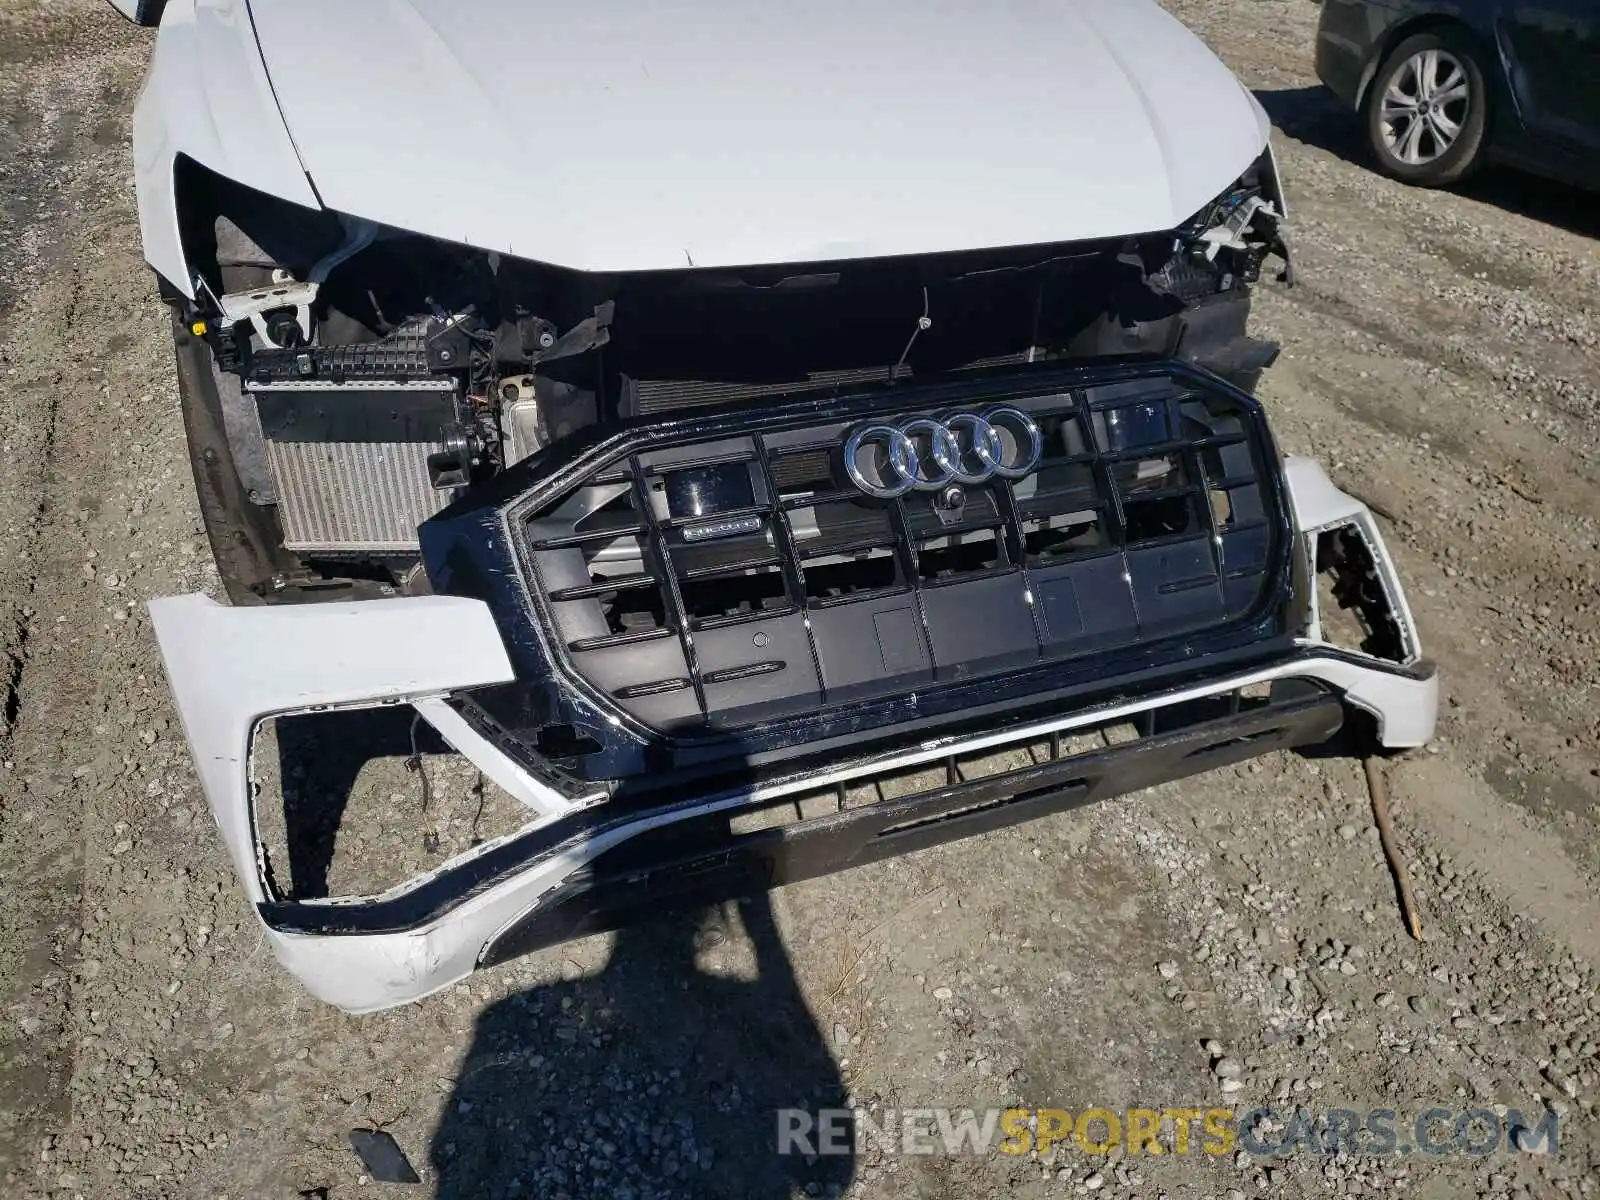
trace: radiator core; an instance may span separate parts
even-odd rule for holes
[[[415,553],[419,547],[417,526],[449,502],[449,494],[430,487],[427,456],[444,449],[444,443],[406,442],[293,442],[267,441],[268,458],[278,489],[279,514],[286,548],[297,552]]]
[[[452,494],[432,487],[427,458],[445,449],[455,418],[450,384],[355,384],[342,386],[323,383],[306,385],[278,384],[253,389],[286,549],[303,554],[411,554],[419,551],[418,525],[449,503]]]

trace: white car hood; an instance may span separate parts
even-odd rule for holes
[[[579,270],[622,271],[814,261],[1092,239],[1172,228],[1192,215],[1251,164],[1266,143],[1268,123],[1259,106],[1201,42],[1149,0],[1002,0],[983,6],[939,0],[738,0],[602,0],[590,4],[509,0],[252,0],[251,9],[269,76],[302,164],[326,207],[417,232]]]

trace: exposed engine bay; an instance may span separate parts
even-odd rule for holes
[[[1230,188],[1179,229],[1116,240],[776,267],[597,274],[541,265],[285,203],[183,162],[179,176],[197,299],[182,304],[185,330],[210,347],[221,429],[238,481],[232,570],[223,572],[235,601],[413,593],[429,587],[418,563],[417,526],[456,497],[552,443],[591,427],[610,427],[713,405],[746,405],[1045,363],[1141,356],[1182,358],[1249,391],[1277,350],[1245,334],[1250,291],[1270,257],[1282,258],[1281,279],[1292,277],[1279,227],[1284,207],[1266,154]],[[246,543],[259,547],[250,564],[237,551]]]

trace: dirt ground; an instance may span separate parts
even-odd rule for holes
[[[215,586],[188,476],[164,314],[140,255],[130,179],[128,116],[152,43],[97,0],[6,0],[0,7],[0,636],[0,1192],[7,1196],[347,1197],[378,1191],[345,1140],[352,1127],[388,1129],[437,1196],[1243,1196],[1406,1191],[1423,1197],[1594,1196],[1599,1176],[1600,660],[1600,203],[1553,185],[1496,173],[1449,195],[1404,189],[1367,168],[1354,127],[1310,72],[1316,6],[1303,0],[1170,0],[1267,105],[1291,199],[1299,285],[1259,289],[1259,324],[1285,348],[1262,389],[1284,448],[1315,455],[1383,516],[1446,695],[1437,742],[1390,765],[1401,844],[1412,862],[1427,941],[1406,937],[1370,823],[1359,763],[1286,755],[777,893],[768,901],[533,955],[400,1011],[353,1019],[312,1001],[270,958],[211,827],[163,682],[144,604],[155,595]],[[1558,1154],[1093,1157],[1070,1143],[1049,1155],[776,1157],[773,1109],[845,1103],[866,1107],[1290,1105],[1555,1111],[1563,1120]]]

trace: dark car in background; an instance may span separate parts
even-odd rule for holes
[[[1317,75],[1343,102],[1359,112],[1379,166],[1385,173],[1408,183],[1434,187],[1455,182],[1490,160],[1587,187],[1600,188],[1600,0],[1324,0],[1315,50]]]

